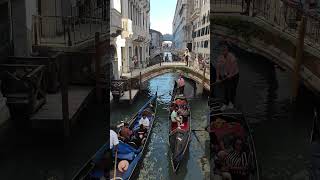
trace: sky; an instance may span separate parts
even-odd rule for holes
[[[151,25],[150,23],[151,29],[153,29],[159,31],[163,34],[172,34],[172,24],[174,16],[176,4],[177,0],[150,0],[150,17]]]

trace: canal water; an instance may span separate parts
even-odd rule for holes
[[[290,73],[278,67],[273,63],[262,57],[241,51],[233,48],[235,55],[239,58],[240,78],[236,100],[236,104],[245,114],[252,128],[262,180],[301,180],[307,178],[307,168],[310,163],[310,156],[309,141],[312,124],[313,107],[319,107],[319,99],[311,92],[304,87],[301,88],[296,107],[290,106],[291,84],[291,77]],[[17,129],[10,123],[0,128],[0,179],[8,180],[23,179],[53,179],[58,180],[71,179],[74,174],[98,149],[105,141],[107,137],[105,109],[93,104],[81,117],[80,123],[76,126],[70,139],[64,141],[55,135],[46,136],[33,133],[27,128]],[[153,93],[158,89],[159,101],[158,117],[153,130],[150,143],[139,174],[139,179],[205,179],[209,170],[207,146],[208,135],[198,130],[192,137],[192,141],[184,164],[177,175],[172,174],[168,153],[168,113],[165,109],[168,105],[170,98],[169,93],[172,89],[173,80],[178,77],[174,74],[166,74],[148,81],[147,90],[141,93],[133,105],[123,104],[112,104],[111,111],[111,122],[115,124],[121,120],[128,118],[136,112]],[[193,122],[192,129],[200,129],[205,127],[207,109],[207,99],[199,95],[193,96],[192,83],[187,83],[186,94],[191,100]]]
[[[208,145],[208,134],[202,131],[196,131],[192,136],[192,140],[186,157],[183,164],[180,168],[177,175],[173,173],[168,153],[169,151],[168,139],[169,127],[168,113],[167,108],[170,104],[171,97],[169,93],[172,92],[174,81],[178,78],[178,74],[168,73],[152,79],[146,85],[147,89],[140,94],[133,105],[124,104],[112,104],[111,109],[111,124],[116,124],[122,120],[130,118],[147,100],[150,97],[158,90],[158,96],[159,94],[158,102],[157,117],[152,132],[150,142],[141,167],[138,179],[144,180],[147,179],[163,180],[170,179],[182,180],[205,179],[206,176],[209,177],[209,160],[208,162],[209,152],[205,150]],[[208,108],[208,97],[204,97],[200,94],[194,94],[194,84],[188,81],[187,81],[185,89],[185,95],[190,101],[192,112],[192,129],[198,129],[202,130],[206,127]]]
[[[236,100],[236,106],[244,112],[248,121],[251,125],[255,142],[257,155],[260,168],[260,175],[262,180],[290,180],[307,179],[308,175],[308,167],[310,163],[310,151],[309,142],[312,125],[313,112],[313,108],[319,105],[319,100],[314,94],[302,86],[298,97],[296,106],[290,105],[291,87],[291,73],[280,68],[270,61],[260,56],[249,53],[233,47],[232,50],[237,57],[240,70],[240,78]],[[217,86],[215,89],[219,97],[221,94],[221,87]]]

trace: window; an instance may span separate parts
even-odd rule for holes
[[[208,40],[204,41],[204,48],[208,48],[208,41],[206,41]]]
[[[113,4],[114,8],[115,9],[119,12],[121,13],[121,1],[119,0],[113,0]]]

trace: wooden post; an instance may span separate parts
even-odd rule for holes
[[[131,84],[132,80],[132,73],[131,71],[131,76],[129,80],[129,97],[130,105],[132,103],[131,98],[132,100],[132,91],[131,93],[132,86],[132,82]]]
[[[142,75],[140,70],[139,81],[139,90],[141,90],[142,79]]]
[[[97,32],[95,34],[95,43],[96,53],[95,60],[96,58],[95,65],[95,69],[96,73],[95,71],[96,77],[96,99],[99,104],[101,101],[102,96],[101,93],[101,88],[99,83],[100,81],[100,67],[101,61],[100,44],[100,34],[101,33]]]
[[[296,98],[298,94],[298,92],[300,81],[300,71],[302,63],[304,48],[304,41],[305,31],[306,21],[306,17],[303,15],[301,19],[301,22],[299,26],[299,31],[296,47],[296,61],[294,65],[293,78],[293,86],[292,97],[291,101],[294,101]]]
[[[203,90],[205,89],[205,75],[206,67],[204,67],[203,72],[203,78],[202,82]]]
[[[61,82],[61,89],[62,107],[62,113],[64,128],[64,135],[65,137],[69,137],[70,135],[70,128],[69,111],[68,92],[68,77],[67,72],[68,60],[65,54],[64,54],[60,56],[60,60],[61,70],[60,76]]]

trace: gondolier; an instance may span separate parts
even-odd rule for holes
[[[182,75],[181,73],[177,83],[178,85],[178,89],[180,94],[184,94],[185,81],[182,76]]]
[[[223,80],[224,92],[224,97],[226,102],[227,103],[223,105],[221,109],[222,111],[226,109],[227,108],[232,109],[234,105],[237,87],[239,80],[239,70],[236,58],[229,50],[227,44],[223,44],[222,47],[223,50],[221,55],[218,60],[216,72],[217,80],[217,82]]]

